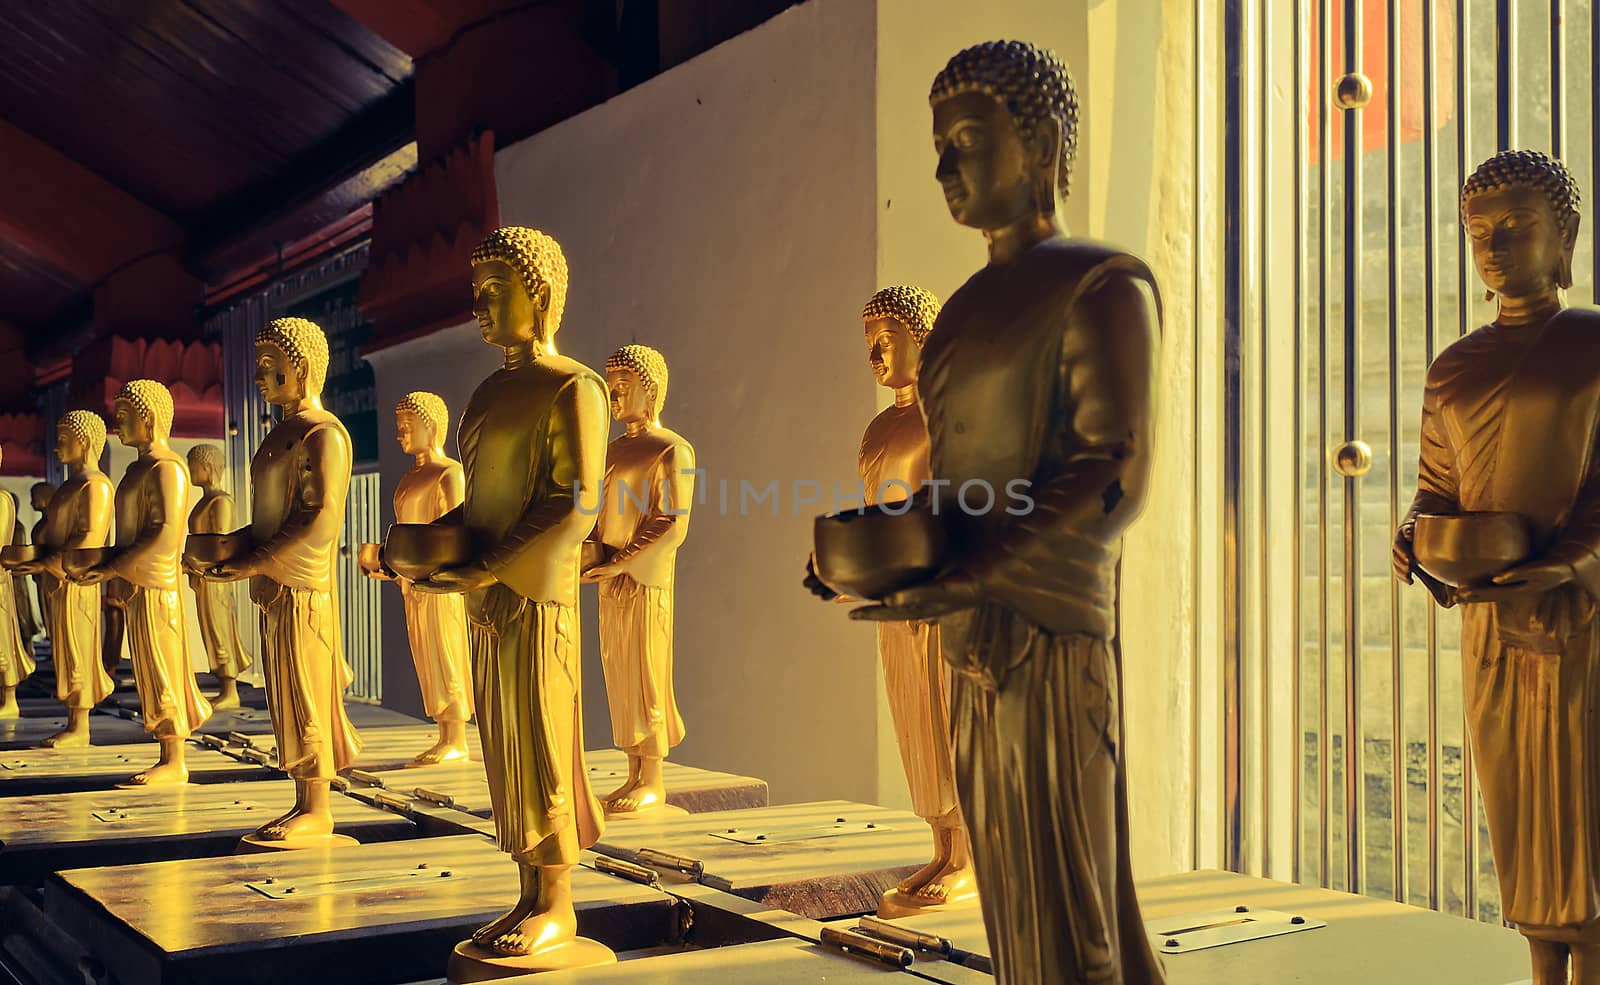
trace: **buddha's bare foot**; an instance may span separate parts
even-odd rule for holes
[[[918,901],[933,904],[943,904],[959,900],[971,895],[976,889],[974,873],[970,867],[946,864],[938,873],[910,895]]]
[[[630,795],[639,785],[639,780],[635,777],[630,777],[624,784],[609,794],[601,798],[602,803],[608,811],[613,810],[612,803],[622,798]]]
[[[465,741],[454,743],[442,740],[433,746],[417,755],[412,762],[412,766],[420,766],[433,765],[450,761],[463,760],[468,757],[468,749]]]
[[[535,901],[530,899],[521,899],[508,911],[476,931],[471,937],[474,942],[486,947],[516,927],[534,911]]]
[[[914,896],[922,887],[936,876],[945,868],[946,860],[940,856],[935,858],[899,883],[896,888],[900,894],[909,898]]]
[[[321,814],[313,813],[297,808],[277,821],[257,829],[258,838],[269,841],[283,841],[331,835],[333,831],[332,817]]]
[[[80,748],[89,746],[89,736],[87,728],[76,730],[69,727],[42,740],[41,746],[49,748]]]
[[[20,707],[14,696],[10,696],[6,701],[0,704],[0,720],[16,719],[20,717]]]
[[[224,689],[211,702],[214,711],[237,709],[241,707],[241,700],[236,689]]]
[[[634,785],[627,793],[610,800],[606,804],[607,813],[628,813],[642,811],[661,806],[666,803],[666,792],[662,784],[648,784],[641,780]]]
[[[530,913],[510,930],[493,939],[490,948],[497,953],[516,956],[526,956],[572,940],[576,937],[576,924],[575,915],[570,907]]]
[[[154,766],[131,777],[127,782],[133,785],[165,785],[182,784],[188,782],[188,772],[184,763],[159,763]]]

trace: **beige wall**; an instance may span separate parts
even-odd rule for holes
[[[872,633],[808,596],[800,584],[817,505],[793,506],[792,481],[852,480],[861,430],[873,412],[873,387],[860,362],[859,307],[874,287],[873,5],[845,0],[814,0],[594,109],[496,154],[501,221],[538,227],[560,240],[573,273],[559,349],[597,369],[617,346],[638,340],[663,351],[672,378],[663,420],[694,443],[712,495],[696,512],[677,567],[676,688],[689,733],[674,757],[684,762],[765,777],[776,801],[876,797],[878,729],[874,710],[876,666]],[[381,353],[375,359],[381,407],[413,388],[438,389],[458,416],[471,389],[496,362],[471,325]],[[586,736],[589,747],[607,745],[610,731],[597,648],[593,590],[584,591]],[[780,517],[765,505],[738,516],[740,481],[781,483]],[[382,469],[389,489],[407,463],[387,447]],[[719,515],[717,482],[730,482],[730,515]],[[405,645],[386,624],[386,651]]]

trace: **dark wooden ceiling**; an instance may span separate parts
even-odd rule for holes
[[[492,21],[571,24],[569,36],[529,38],[528,50],[548,47],[557,60],[580,48],[610,65],[617,80],[608,92],[574,76],[572,91],[527,94],[553,111],[523,115],[541,126],[595,103],[751,26],[800,0],[23,0],[0,3],[0,335],[24,338],[30,358],[41,367],[72,353],[85,335],[108,330],[92,299],[110,277],[135,278],[151,258],[176,255],[193,284],[214,287],[272,267],[273,258],[350,224],[350,218],[417,165],[418,101],[414,68]],[[486,125],[508,140],[526,135],[488,120],[463,120],[463,125]],[[555,12],[556,20],[516,17],[536,8]]]

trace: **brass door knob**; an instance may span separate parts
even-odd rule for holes
[[[1371,469],[1373,462],[1373,453],[1371,447],[1363,440],[1355,439],[1343,444],[1334,452],[1333,469],[1340,475],[1347,478],[1356,478],[1364,475]]]
[[[1370,79],[1360,72],[1351,72],[1340,77],[1336,83],[1334,97],[1335,105],[1344,110],[1351,110],[1363,108],[1370,102],[1373,94],[1373,87]]]

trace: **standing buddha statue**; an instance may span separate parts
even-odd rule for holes
[[[456,947],[449,969],[452,980],[477,980],[547,969],[611,963],[616,957],[604,946],[577,936],[570,877],[580,851],[599,840],[603,814],[589,786],[582,738],[580,637],[577,604],[580,553],[593,524],[602,485],[608,427],[605,381],[591,369],[554,351],[569,279],[565,259],[553,238],[527,227],[504,227],[488,235],[472,254],[473,307],[485,342],[504,350],[504,365],[478,385],[458,426],[458,442],[466,480],[462,511],[439,522],[464,524],[476,556],[466,563],[447,566],[415,586],[424,591],[466,593],[479,729],[499,847],[513,856],[520,874],[518,903]]]
[[[614,743],[628,755],[628,780],[603,800],[609,817],[658,810],[667,804],[661,766],[670,749],[680,743],[686,730],[673,691],[674,574],[676,553],[686,537],[694,488],[694,450],[684,438],[661,425],[660,416],[667,390],[668,370],[663,356],[652,348],[637,344],[620,347],[605,363],[612,415],[625,429],[607,448],[603,503],[592,539],[599,547],[600,561],[583,571],[583,580],[598,583],[600,644]]]
[[[1578,985],[1600,984],[1600,706],[1593,699],[1600,680],[1600,409],[1600,309],[1565,307],[1561,292],[1572,285],[1572,265],[1580,218],[1578,188],[1565,166],[1540,152],[1511,150],[1498,153],[1475,169],[1461,191],[1460,212],[1478,273],[1499,304],[1496,318],[1443,350],[1428,369],[1423,399],[1417,494],[1395,537],[1395,573],[1409,583],[1417,566],[1411,542],[1419,515],[1515,513],[1528,533],[1532,555],[1481,586],[1460,588],[1428,583],[1440,605],[1461,605],[1464,706],[1505,916],[1530,942],[1534,985],[1564,985],[1569,979]]]
[[[240,708],[237,678],[253,664],[239,637],[237,607],[234,589],[230,585],[205,579],[197,572],[190,572],[189,582],[195,597],[201,638],[212,673],[218,680],[221,689],[211,705],[216,710]],[[212,444],[198,444],[189,449],[187,459],[191,480],[200,491],[200,496],[188,519],[188,532],[196,534],[220,534],[233,532],[235,521],[234,498],[220,486],[226,474],[222,448]]]
[[[42,574],[41,597],[46,614],[56,681],[56,697],[68,708],[67,728],[43,740],[43,746],[63,748],[89,745],[89,710],[112,693],[114,686],[102,663],[102,590],[99,584],[75,584],[66,578],[62,565],[63,550],[104,547],[110,538],[114,488],[98,466],[106,440],[105,422],[96,412],[75,409],[62,416],[57,427],[56,453],[69,475],[54,492],[46,509],[39,558],[13,569],[17,574]]]
[[[396,577],[402,591],[409,641],[426,714],[438,724],[438,742],[415,757],[412,765],[423,766],[469,757],[465,725],[474,713],[472,676],[464,600],[461,595],[421,592],[406,578]],[[445,455],[442,445],[449,426],[448,410],[441,396],[417,390],[402,397],[395,409],[397,439],[403,451],[415,457],[415,466],[400,479],[392,501],[397,522],[430,524],[460,506],[464,497],[464,478],[461,464]],[[391,577],[381,569],[368,572],[369,576],[385,579]]]
[[[160,749],[158,764],[131,777],[130,786],[186,783],[185,744],[190,734],[210,717],[212,708],[200,692],[190,664],[188,627],[182,592],[182,555],[185,542],[189,479],[184,461],[169,445],[174,403],[166,387],[152,380],[134,380],[122,385],[113,402],[118,439],[139,453],[123,475],[115,494],[116,546],[103,561],[72,579],[80,584],[102,584],[113,578],[127,585],[122,594],[127,639],[145,730],[157,739]]]
[[[20,708],[15,697],[16,687],[33,673],[35,666],[31,650],[31,634],[20,627],[20,616],[27,601],[24,577],[14,577],[9,570],[0,567],[0,719],[13,719],[20,716]],[[0,537],[4,537],[6,531],[13,531],[16,537],[9,541],[0,540],[0,547],[13,543],[21,543],[21,523],[17,520],[16,501],[9,491],[0,490]]]
[[[1107,982],[1141,985],[1164,980],[1145,931],[1131,876],[1121,720],[1117,582],[1123,533],[1142,509],[1152,454],[1160,320],[1155,280],[1143,262],[1110,246],[1069,238],[1060,218],[1077,137],[1077,100],[1067,69],[1053,54],[1021,42],[992,42],[959,52],[936,77],[930,93],[938,177],[952,218],[985,234],[990,261],[948,299],[924,347],[917,385],[929,433],[932,480],[960,494],[942,510],[952,548],[947,567],[931,580],[888,595],[879,610],[857,610],[863,619],[939,618],[944,656],[957,668],[951,695],[958,791],[967,822],[997,982],[1049,985]],[[1026,487],[1030,505],[994,509],[994,494]],[[988,488],[988,508],[968,491]]]
[[[321,396],[329,361],[327,338],[316,324],[301,318],[281,318],[270,322],[255,338],[255,382],[266,402],[282,409],[282,417],[251,458],[252,506],[249,553],[205,569],[204,577],[222,582],[250,578],[250,594],[261,611],[262,658],[268,706],[281,768],[295,781],[296,803],[286,814],[261,826],[244,841],[261,849],[320,847],[352,841],[334,834],[329,789],[333,776],[354,762],[362,745],[343,708],[343,693],[354,678],[344,657],[335,578],[352,469],[351,437],[337,417],[323,407]]]

